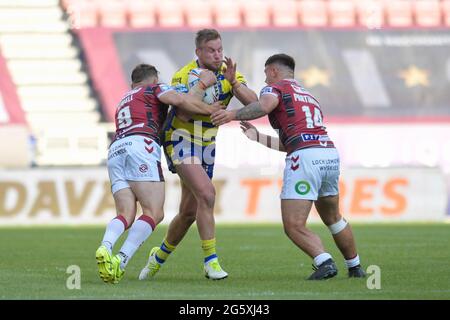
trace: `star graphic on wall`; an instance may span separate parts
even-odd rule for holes
[[[310,66],[309,68],[305,70],[301,70],[298,72],[298,76],[304,83],[306,87],[313,87],[318,85],[329,86],[329,78],[330,76],[328,71],[317,68],[319,67],[314,66]]]
[[[407,87],[412,87],[421,85],[422,86],[429,86],[429,72],[423,69],[421,69],[415,66],[409,66],[408,68],[403,70],[398,73],[398,76],[404,80],[406,88]]]

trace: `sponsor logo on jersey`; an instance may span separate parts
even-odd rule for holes
[[[317,141],[321,142],[321,146],[323,141],[324,142],[326,147],[327,143],[325,142],[330,141],[330,139],[328,135],[322,135],[316,134],[302,133],[301,136],[303,141]]]
[[[268,86],[266,87],[265,87],[261,90],[260,95],[262,95],[268,93],[273,93],[273,88]]]
[[[297,182],[295,186],[295,191],[300,195],[305,195],[309,192],[311,188],[310,184],[306,181],[304,180],[300,180],[302,181]]]

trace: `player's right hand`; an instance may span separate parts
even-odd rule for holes
[[[211,114],[213,114],[220,110],[226,109],[228,107],[225,105],[223,105],[221,101],[217,101],[210,105],[211,109]]]
[[[213,85],[217,82],[217,79],[215,75],[212,71],[206,69],[202,69],[202,70],[199,77],[201,82],[207,87],[209,87]]]
[[[240,126],[243,132],[249,139],[253,141],[257,141],[259,133],[255,126],[253,126],[250,122],[246,121],[240,121]]]

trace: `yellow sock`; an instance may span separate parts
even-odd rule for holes
[[[176,246],[174,246],[168,243],[166,239],[165,238],[155,256],[156,259],[159,264],[163,264],[170,254],[175,250]]]
[[[207,240],[202,240],[202,248],[204,252],[204,261],[205,263],[215,258],[217,258],[216,251],[216,240],[214,237],[213,239]]]

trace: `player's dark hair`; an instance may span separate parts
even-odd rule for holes
[[[154,77],[158,75],[158,71],[157,70],[154,66],[147,64],[138,64],[133,70],[131,76],[132,83],[138,83],[150,77]]]
[[[195,42],[196,48],[198,48],[205,42],[212,40],[221,39],[221,37],[218,31],[214,29],[201,29],[203,30],[199,30],[196,35]]]
[[[266,60],[265,66],[275,63],[277,63],[286,66],[291,70],[294,71],[295,69],[295,60],[290,56],[286,54],[276,54],[271,56]]]

